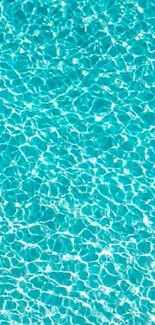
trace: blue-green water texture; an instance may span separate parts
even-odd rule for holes
[[[0,7],[0,325],[155,325],[155,4],[154,0],[21,0],[0,0]]]

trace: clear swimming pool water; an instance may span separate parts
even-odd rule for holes
[[[150,0],[105,0],[25,1],[1,0],[0,5],[0,325],[7,325],[103,325],[153,325],[155,321],[155,239],[154,235],[155,225],[155,49],[155,2]]]

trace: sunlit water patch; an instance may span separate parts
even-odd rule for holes
[[[155,85],[155,6],[154,1],[91,0],[39,1],[2,0],[0,4],[0,325],[49,325],[53,324],[64,325],[125,325],[153,325],[155,321],[155,287],[154,283],[155,261],[154,235],[155,225]]]

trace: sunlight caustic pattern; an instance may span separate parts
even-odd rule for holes
[[[155,223],[155,70],[155,2],[150,0],[90,0],[40,1],[0,0],[0,7],[0,325],[126,325],[153,325],[155,321],[155,239],[154,235]]]

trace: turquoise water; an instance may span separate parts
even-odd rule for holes
[[[151,325],[155,323],[155,221],[155,71],[155,2],[150,0],[89,0],[39,1],[1,0],[0,5],[0,325],[7,325],[77,325]]]

